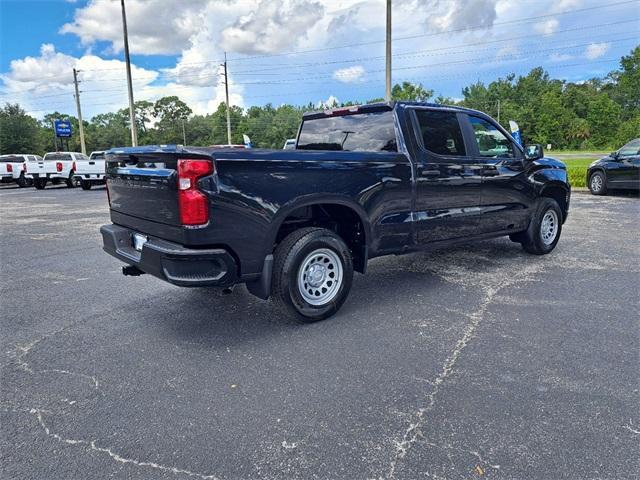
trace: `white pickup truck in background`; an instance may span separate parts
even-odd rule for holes
[[[25,187],[32,184],[32,177],[26,173],[27,163],[28,162],[36,163],[43,158],[37,155],[25,154],[7,154],[5,155],[0,155],[0,178],[3,183],[11,183],[15,182],[20,187]]]
[[[36,189],[44,189],[50,179],[54,185],[64,181],[68,187],[72,188],[76,186],[77,181],[74,177],[74,173],[73,166],[75,162],[89,159],[86,155],[78,152],[50,152],[45,154],[43,160],[38,162],[27,162],[27,169],[26,173],[33,176],[33,183]]]
[[[85,190],[89,190],[94,185],[105,184],[105,151],[93,151],[87,160],[76,160],[73,167],[75,173],[74,178],[79,181],[82,189]]]

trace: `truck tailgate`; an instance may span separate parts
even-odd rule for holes
[[[133,148],[127,149],[120,153],[111,153],[107,155],[106,167],[107,185],[109,194],[111,210],[126,215],[163,224],[175,226],[180,226],[180,214],[178,202],[178,187],[177,162],[180,155],[174,152],[146,152],[142,146],[139,150]]]
[[[75,173],[79,175],[92,174],[105,174],[105,160],[82,160],[80,161],[76,161],[76,166]]]

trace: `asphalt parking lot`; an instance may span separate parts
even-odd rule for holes
[[[0,471],[2,478],[67,479],[119,478],[178,479],[356,479],[391,478],[616,479],[637,478],[640,470],[640,335],[640,200],[635,196],[595,197],[577,192],[557,250],[545,257],[529,256],[506,238],[450,250],[372,260],[367,276],[356,275],[350,298],[336,318],[313,325],[298,325],[282,318],[270,303],[258,300],[239,286],[230,296],[204,289],[179,289],[147,276],[135,278],[121,276],[119,262],[102,252],[98,227],[108,221],[105,190],[49,188],[43,191],[2,187],[0,191],[0,228],[2,336]]]

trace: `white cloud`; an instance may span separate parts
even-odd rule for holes
[[[282,0],[261,0],[253,11],[247,15],[239,17],[232,25],[224,29],[221,33],[221,40],[222,48],[226,50],[245,54],[268,53],[276,53],[295,46],[296,40],[306,36],[307,31],[324,16],[324,7],[318,2],[304,2],[300,0],[293,0],[286,2]]]
[[[585,57],[590,60],[594,60],[601,57],[608,51],[610,47],[609,43],[604,42],[602,43],[592,43],[588,45],[585,51]]]
[[[560,62],[569,60],[574,58],[574,56],[569,54],[553,52],[549,57],[549,59],[553,62]]]
[[[166,0],[127,0],[126,7],[130,51],[134,54],[177,54],[189,46],[189,40],[193,34],[203,27],[201,12],[209,0],[181,0],[179,4],[168,7]],[[123,39],[121,9],[120,1],[90,0],[86,6],[76,9],[73,21],[62,26],[59,33],[70,33],[79,36],[83,45],[90,45],[98,41],[111,42],[110,50],[115,53],[121,52],[123,48]]]
[[[358,82],[363,80],[366,73],[366,71],[362,65],[358,65],[356,66],[348,67],[336,70],[333,74],[333,78],[341,82],[346,83],[353,83]]]
[[[478,27],[490,28],[493,24],[496,18],[496,0],[476,0],[472,1],[464,0],[450,0],[446,1],[436,0],[428,0],[426,1],[417,1],[423,10],[429,12],[426,22],[432,31],[457,30],[473,26]]]
[[[546,35],[550,35],[554,33],[558,30],[559,26],[559,22],[556,18],[552,18],[538,23],[534,24],[534,30],[539,33]]]
[[[316,108],[319,109],[335,108],[340,103],[337,97],[333,95],[331,95],[325,100],[321,100],[316,103]]]

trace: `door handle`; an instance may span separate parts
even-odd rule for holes
[[[427,169],[421,168],[420,171],[420,175],[424,177],[431,178],[433,178],[440,177],[441,173],[439,169]]]

